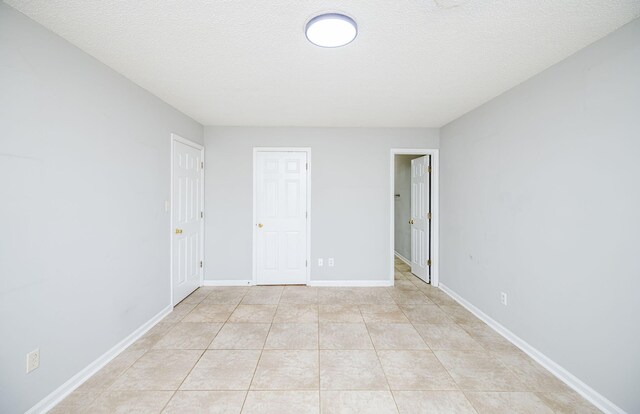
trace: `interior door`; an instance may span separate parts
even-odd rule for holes
[[[175,305],[199,287],[203,269],[202,257],[203,223],[203,149],[174,140],[173,145],[172,209],[172,270],[173,304]]]
[[[411,217],[409,221],[411,228],[411,272],[423,280],[429,283],[430,275],[431,258],[430,237],[431,214],[430,201],[430,155],[411,160]]]
[[[307,152],[288,152],[258,151],[256,155],[256,221],[255,225],[256,261],[256,277],[258,285],[291,284],[306,284],[307,262]]]

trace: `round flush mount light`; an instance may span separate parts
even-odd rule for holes
[[[312,43],[321,47],[331,48],[340,47],[348,44],[354,40],[357,35],[357,24],[353,19],[345,15],[337,13],[325,13],[312,18],[306,25],[305,31],[307,39]]]

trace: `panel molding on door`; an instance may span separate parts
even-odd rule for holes
[[[308,283],[309,248],[309,220],[308,216],[309,206],[309,149],[254,149],[254,283],[261,285],[294,284],[304,284]]]
[[[411,272],[423,280],[429,282],[431,260],[430,231],[431,212],[430,205],[430,154],[422,157],[416,158],[411,160],[411,215],[409,222],[411,229]]]
[[[172,302],[174,306],[185,298],[202,284],[203,270],[203,244],[204,230],[203,226],[204,188],[203,184],[204,176],[204,147],[173,134],[172,135],[172,175],[171,198],[171,270]]]

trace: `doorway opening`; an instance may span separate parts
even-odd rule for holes
[[[392,149],[390,167],[390,247],[390,281],[394,280],[396,262],[400,268],[437,287],[439,283],[438,264],[438,150],[430,149]]]
[[[254,148],[253,223],[253,285],[307,285],[309,281],[310,269],[310,196],[311,152],[310,148]]]

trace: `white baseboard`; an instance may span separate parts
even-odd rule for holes
[[[249,286],[253,284],[252,280],[204,280],[203,282],[203,286]]]
[[[509,341],[519,348],[533,359],[566,384],[606,414],[626,414],[626,412],[615,404],[586,384],[568,371],[509,330],[440,282],[439,288]]]
[[[411,266],[411,264],[409,260],[400,254],[398,252],[394,251],[394,255],[404,262],[406,264],[409,266]]]
[[[45,413],[50,410],[59,403],[77,388],[111,361],[123,351],[142,336],[167,315],[172,312],[173,306],[168,306],[161,311],[101,356],[71,378],[31,408],[24,414],[36,414]]]
[[[308,282],[308,286],[327,287],[382,287],[393,286],[393,281],[385,280],[313,280]]]

